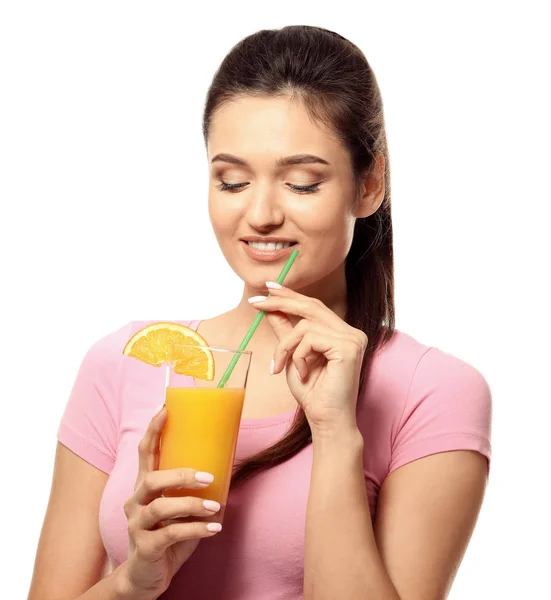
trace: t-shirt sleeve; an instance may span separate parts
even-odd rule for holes
[[[113,468],[116,456],[118,439],[117,374],[120,352],[114,351],[111,335],[95,343],[88,351],[81,363],[58,429],[57,438],[60,442],[89,463],[108,474]]]
[[[484,455],[488,461],[488,472],[490,468],[491,451],[492,395],[487,381],[477,369],[459,358],[432,347],[425,352],[419,361],[413,376],[404,407],[393,443],[389,473],[407,463],[425,456],[445,451],[460,450],[474,450]]]

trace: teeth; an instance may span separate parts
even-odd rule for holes
[[[281,249],[290,247],[293,244],[290,242],[276,242],[278,243],[270,242],[267,243],[263,242],[253,242],[249,241],[248,244],[250,246],[257,249],[267,251],[279,250]]]

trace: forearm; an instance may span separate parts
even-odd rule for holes
[[[137,595],[131,589],[126,578],[126,562],[124,562],[111,573],[88,590],[83,594],[78,596],[75,600],[156,600],[157,596],[155,595],[147,597],[142,595]]]
[[[340,597],[349,600],[400,600],[384,566],[376,545],[371,520],[362,464],[363,440],[360,431],[344,428],[330,435],[317,436],[313,432],[313,462],[307,511],[304,576],[304,600],[333,600]]]

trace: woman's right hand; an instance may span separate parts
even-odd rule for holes
[[[128,521],[129,543],[128,559],[123,565],[123,587],[130,597],[145,600],[155,599],[167,589],[173,577],[180,567],[194,552],[202,538],[214,536],[222,527],[216,523],[212,526],[209,522],[193,520],[193,516],[203,518],[215,515],[221,507],[216,503],[189,496],[183,497],[161,497],[162,492],[167,488],[205,489],[210,483],[202,483],[196,479],[197,471],[191,468],[158,470],[160,434],[166,421],[167,412],[164,407],[152,419],[139,445],[139,468],[133,495],[125,502],[124,509]]]

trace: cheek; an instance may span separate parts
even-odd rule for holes
[[[309,220],[303,231],[306,235],[308,251],[308,255],[312,262],[312,269],[322,265],[329,271],[338,267],[346,258],[351,246],[353,238],[355,219],[347,214],[333,212],[330,216],[326,215],[319,215]]]
[[[208,208],[209,216],[212,228],[220,244],[223,244],[228,234],[230,234],[235,228],[234,224],[235,216],[231,210],[231,207],[225,206],[218,200],[209,197]]]
[[[326,246],[339,247],[347,247],[351,241],[353,235],[355,219],[352,215],[346,212],[344,208],[329,211],[320,209],[303,215],[300,228],[306,235],[308,240]]]

